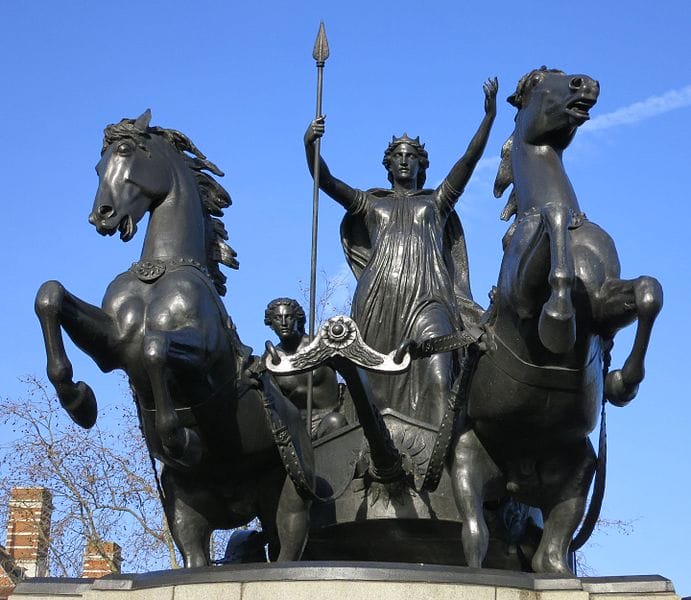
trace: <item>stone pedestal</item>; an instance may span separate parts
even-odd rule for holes
[[[392,563],[305,562],[279,565],[271,564],[238,565],[126,575],[112,575],[97,580],[79,579],[39,578],[23,581],[11,596],[12,600],[217,600],[542,600],[640,600],[645,599],[680,600],[669,580],[659,576],[643,576],[572,578],[450,566]]]

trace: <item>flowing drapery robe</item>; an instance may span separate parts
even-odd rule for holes
[[[358,190],[341,227],[342,240],[347,259],[357,279],[357,286],[353,300],[352,313],[366,343],[381,352],[388,353],[406,339],[422,340],[452,333],[461,328],[465,317],[476,320],[480,308],[472,302],[468,278],[468,269],[464,233],[453,207],[458,197],[444,182],[437,190],[419,190],[408,193],[382,189]],[[458,366],[452,353],[444,353],[414,361],[408,373],[394,375],[369,373],[369,377],[376,403],[381,408],[389,407],[423,421],[439,425]]]

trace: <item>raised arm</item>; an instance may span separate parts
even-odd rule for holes
[[[485,115],[476,133],[470,142],[464,155],[455,163],[442,185],[442,191],[446,191],[448,195],[452,196],[454,203],[462,193],[471,176],[476,165],[484,151],[492,124],[496,115],[496,97],[498,89],[498,82],[496,77],[486,81],[483,85],[485,97],[484,107]]]
[[[327,194],[347,209],[349,209],[354,206],[357,196],[357,190],[331,175],[330,171],[320,154],[319,161],[320,161],[319,172],[319,187]],[[321,116],[311,122],[306,131],[304,136],[304,140],[307,162],[310,173],[314,176],[315,141],[323,136],[325,129],[325,117]]]

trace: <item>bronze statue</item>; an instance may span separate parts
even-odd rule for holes
[[[620,280],[620,265],[614,243],[607,233],[584,216],[562,164],[562,154],[598,99],[599,83],[590,77],[541,68],[523,76],[509,102],[518,109],[514,132],[504,146],[494,192],[498,198],[511,183],[513,188],[502,218],[516,217],[504,239],[505,249],[494,300],[486,315],[480,355],[468,389],[467,424],[454,450],[452,475],[463,522],[462,541],[468,566],[480,567],[487,551],[488,535],[482,503],[492,495],[509,493],[518,500],[541,509],[544,519],[543,537],[532,559],[533,571],[571,575],[565,556],[587,538],[595,522],[604,485],[604,435],[595,487],[598,492],[580,533],[572,546],[572,537],[583,516],[597,459],[587,436],[595,428],[600,404],[607,400],[620,407],[633,399],[644,374],[643,363],[653,324],[662,304],[662,290],[656,279],[644,276],[629,280]],[[637,329],[633,347],[622,369],[608,372],[609,354],[616,331],[637,319]]]
[[[462,327],[461,314],[475,320],[480,309],[473,303],[470,290],[464,234],[454,207],[484,150],[496,111],[497,80],[493,79],[484,83],[485,115],[465,154],[458,160],[440,186],[434,190],[423,188],[429,161],[424,145],[406,135],[392,140],[385,152],[383,163],[387,170],[392,189],[357,190],[333,176],[321,158],[319,187],[348,211],[342,226],[342,240],[347,259],[358,281],[353,301],[353,316],[367,344],[381,352],[390,352],[406,339],[419,339],[450,334]],[[429,423],[440,424],[457,367],[452,353],[442,353],[416,362],[407,373],[395,376],[371,374],[370,381],[377,403]],[[324,116],[311,122],[304,136],[307,160],[311,173],[315,141],[324,134]]]
[[[280,560],[298,560],[308,531],[309,503],[303,500],[284,471],[265,410],[265,400],[281,410],[302,453],[312,450],[296,409],[266,379],[264,395],[242,376],[250,350],[241,342],[219,296],[225,292],[225,277],[219,270],[220,263],[237,269],[235,253],[224,241],[228,236],[219,217],[230,202],[229,194],[207,172],[223,174],[179,131],[149,126],[150,111],[135,120],[127,119],[106,128],[101,160],[96,167],[100,182],[89,220],[103,236],[119,232],[123,242],[133,239],[140,219],[149,211],[150,216],[141,258],[109,285],[101,308],[88,304],[71,294],[57,281],[44,282],[37,294],[36,309],[43,331],[48,361],[47,372],[65,409],[79,426],[90,428],[97,418],[96,399],[85,382],[74,383],[72,368],[63,344],[62,330],[106,372],[122,368],[130,378],[149,452],[164,464],[161,477],[164,507],[170,529],[187,567],[209,565],[209,540],[212,530],[240,527],[258,515],[270,539],[280,536]]]
[[[211,531],[236,527],[260,516],[263,534],[235,537],[228,560],[261,559],[265,540],[277,560],[299,560],[313,519],[308,558],[358,558],[442,562],[523,568],[526,555],[534,571],[569,575],[568,553],[586,540],[598,515],[604,488],[606,438],[602,432],[598,458],[588,438],[606,401],[622,407],[634,398],[644,375],[644,360],[652,329],[663,302],[661,286],[652,276],[623,281],[616,249],[608,234],[584,216],[563,166],[562,155],[599,97],[599,83],[588,76],[541,68],[523,76],[509,102],[518,109],[514,133],[504,145],[494,195],[514,185],[501,218],[516,217],[504,238],[504,257],[490,308],[485,313],[471,298],[464,233],[454,208],[485,147],[496,112],[497,79],[484,83],[485,115],[467,150],[436,190],[424,189],[428,155],[418,138],[394,138],[383,156],[392,189],[358,190],[333,177],[314,147],[324,132],[324,117],[315,118],[303,137],[309,166],[316,153],[320,187],[347,210],[340,232],[347,259],[358,280],[351,319],[340,315],[326,321],[310,343],[305,335],[305,312],[295,300],[280,297],[267,305],[265,321],[281,339],[260,361],[243,345],[222,302],[226,282],[219,266],[239,267],[220,217],[231,202],[228,193],[210,174],[223,175],[181,132],[149,126],[150,113],[106,127],[101,159],[97,166],[99,187],[89,220],[100,233],[131,241],[144,214],[150,215],[141,258],[109,284],[101,308],[83,302],[54,280],[42,284],[34,304],[43,330],[49,377],[65,410],[80,427],[92,427],[98,415],[92,388],[74,378],[62,338],[63,331],[106,372],[122,368],[129,377],[149,451],[163,466],[160,481],[165,514],[187,567],[208,565]],[[615,332],[637,320],[634,344],[622,368],[608,371]],[[336,368],[347,381],[355,415],[349,425],[341,414]],[[306,428],[302,419],[308,371],[314,371],[315,421]],[[539,507],[545,521],[541,538],[528,530],[531,507]],[[587,492],[595,476],[595,493],[584,520]]]
[[[346,425],[347,422],[343,414],[339,413],[341,392],[334,369],[327,365],[322,365],[312,371],[313,403],[312,421],[310,429],[313,438],[318,439]],[[276,333],[280,340],[275,349],[290,356],[308,345],[309,340],[305,332],[306,316],[304,310],[296,300],[289,298],[276,298],[269,303],[266,309],[264,322]],[[283,375],[275,375],[276,381],[284,395],[299,408],[302,414],[306,415],[308,376],[307,372]]]

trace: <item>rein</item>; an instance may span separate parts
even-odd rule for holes
[[[590,502],[579,531],[574,537],[569,548],[570,552],[576,552],[585,544],[592,534],[599,518],[604,498],[606,479],[607,440],[606,427],[606,407],[607,401],[603,384],[600,430],[598,446],[598,454],[594,478],[593,491]],[[603,383],[610,368],[611,358],[610,351],[606,350],[603,364]]]
[[[433,491],[438,487],[451,443],[459,413],[467,406],[467,396],[471,377],[481,352],[479,341],[484,332],[479,326],[457,331],[451,334],[429,338],[419,343],[410,342],[403,347],[407,347],[412,359],[426,358],[438,353],[456,350],[464,350],[460,371],[450,391],[449,396],[425,473],[422,482],[417,491]]]

